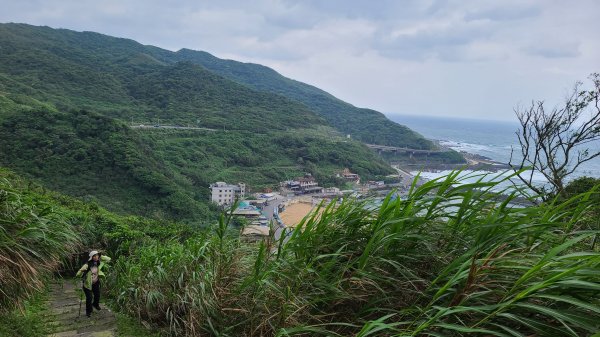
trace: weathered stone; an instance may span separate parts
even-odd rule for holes
[[[71,331],[67,331],[51,334],[47,336],[49,337],[73,337],[78,335],[78,333],[76,330],[72,330]]]
[[[47,310],[41,314],[47,326],[53,333],[48,336],[59,337],[111,337],[116,336],[116,319],[113,313],[107,308],[100,311],[95,310],[91,318],[85,317],[85,299],[81,305],[81,314],[80,311],[81,291],[72,282],[64,281],[63,282],[51,284],[50,289]]]

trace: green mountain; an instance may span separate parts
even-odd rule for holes
[[[18,24],[0,25],[0,45],[2,49],[0,56],[0,90],[24,94],[55,105],[60,108],[89,108],[112,117],[116,117],[129,121],[155,121],[159,118],[170,123],[192,123],[206,127],[242,129],[258,131],[325,125],[323,121],[304,105],[280,96],[255,91],[226,79],[190,62],[166,64],[155,59],[147,53],[155,48],[143,46],[131,40],[114,38],[95,33],[84,33]]]
[[[28,89],[31,94],[44,95],[53,101],[85,107],[89,104],[96,109],[100,108],[116,117],[150,119],[218,126],[232,122],[222,115],[251,118],[270,119],[301,112],[303,116],[282,121],[290,128],[300,120],[309,123],[315,121],[308,108],[341,133],[351,135],[356,139],[369,143],[425,149],[434,148],[433,144],[408,128],[390,121],[382,114],[373,110],[356,108],[315,87],[284,77],[268,67],[220,59],[205,52],[182,49],[176,53],[155,47],[142,45],[134,41],[90,32],[78,32],[17,24],[3,24],[0,29],[0,41],[2,48],[0,71],[19,80],[22,90]],[[224,85],[220,76],[244,85],[235,87],[230,81]],[[173,68],[164,66],[187,60]],[[190,91],[202,91],[203,95],[190,95]],[[284,112],[276,107],[286,107]],[[189,96],[191,100],[180,100]],[[245,91],[249,87],[256,90]]]
[[[174,171],[168,169],[166,165],[139,133],[120,122],[99,114],[82,110],[62,112],[32,100],[16,102],[9,97],[0,95],[0,164],[14,169],[40,181],[46,186],[85,200],[97,202],[119,212],[145,214],[160,218],[165,217],[181,219],[208,219],[212,214],[206,202],[207,196]]]
[[[188,61],[201,65],[214,72],[225,77],[260,91],[278,94],[305,104],[322,117],[332,126],[341,132],[366,143],[423,149],[431,149],[435,147],[432,143],[410,129],[391,121],[381,113],[370,109],[358,108],[337,98],[318,88],[283,76],[272,69],[261,65],[220,59],[206,52],[182,49],[174,54],[155,50],[152,55],[166,62]]]
[[[328,120],[301,102],[273,93],[257,90],[226,78],[191,61],[167,62],[162,55],[177,54],[129,40],[110,37],[99,34],[17,24],[0,24],[0,164],[41,182],[46,186],[74,196],[96,201],[115,211],[186,220],[201,220],[214,216],[214,210],[208,206],[208,184],[217,180],[244,181],[254,190],[309,171],[325,185],[340,183],[333,176],[334,172],[346,167],[368,179],[382,177],[394,171],[359,141],[350,140],[329,124]],[[203,130],[130,128],[128,124],[153,124],[159,122],[172,125],[201,126]]]

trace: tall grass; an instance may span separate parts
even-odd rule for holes
[[[8,310],[20,304],[22,300],[29,297],[35,292],[44,289],[44,282],[77,247],[79,242],[72,225],[63,214],[58,213],[52,205],[43,201],[39,195],[29,192],[26,186],[16,178],[5,171],[0,171],[0,310]]]
[[[194,336],[208,334],[216,334],[228,324],[226,313],[229,309],[230,301],[235,298],[232,294],[240,278],[239,271],[244,269],[241,263],[243,258],[240,243],[227,228],[231,219],[221,216],[219,223],[208,231],[191,238],[182,243],[177,240],[157,241],[143,246],[133,254],[118,260],[111,274],[109,287],[115,290],[114,294],[121,309],[143,320],[162,326],[168,326],[170,332],[174,335]]]
[[[190,336],[448,336],[471,335],[494,336],[585,336],[600,331],[600,258],[595,239],[599,233],[598,222],[589,209],[598,198],[598,189],[534,206],[516,206],[513,201],[529,197],[515,188],[501,188],[506,177],[498,176],[495,181],[479,180],[469,183],[457,173],[413,187],[405,199],[394,199],[391,194],[376,208],[371,201],[348,200],[326,204],[277,242],[272,238],[258,244],[244,243],[229,225],[231,218],[224,216],[208,230],[198,230],[182,225],[165,224],[134,217],[119,217],[93,207],[51,198],[27,187],[17,179],[0,171],[0,310],[9,309],[42,288],[45,278],[84,243],[102,245],[116,260],[108,275],[105,291],[116,299],[119,309],[162,330],[167,335]]]
[[[457,172],[445,178],[434,180],[413,188],[405,199],[386,198],[380,207],[373,210],[368,201],[347,200],[322,206],[321,214],[307,218],[280,242],[267,241],[255,246],[241,243],[235,234],[227,230],[227,219],[223,218],[211,231],[184,242],[158,242],[144,247],[129,258],[120,260],[111,281],[122,308],[160,326],[167,326],[174,335],[201,336],[289,336],[293,335],[424,336],[489,335],[498,336],[573,336],[590,335],[600,329],[600,254],[589,245],[598,231],[583,220],[595,190],[571,198],[529,207],[516,206],[511,203],[517,197],[528,197],[517,189],[500,189],[503,178],[466,184]]]

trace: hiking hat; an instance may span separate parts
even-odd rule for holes
[[[88,261],[91,261],[93,256],[99,254],[99,252],[95,250],[94,250],[89,253],[89,257]]]

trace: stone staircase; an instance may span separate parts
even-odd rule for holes
[[[91,318],[86,317],[85,312],[85,297],[81,289],[81,284],[78,280],[76,287],[74,279],[58,279],[51,285],[48,298],[47,309],[43,314],[44,322],[50,331],[49,337],[111,337],[116,336],[117,324],[115,315],[108,307],[102,306],[102,300],[101,302],[102,311],[94,311]],[[82,299],[81,308],[80,313],[80,299]]]

